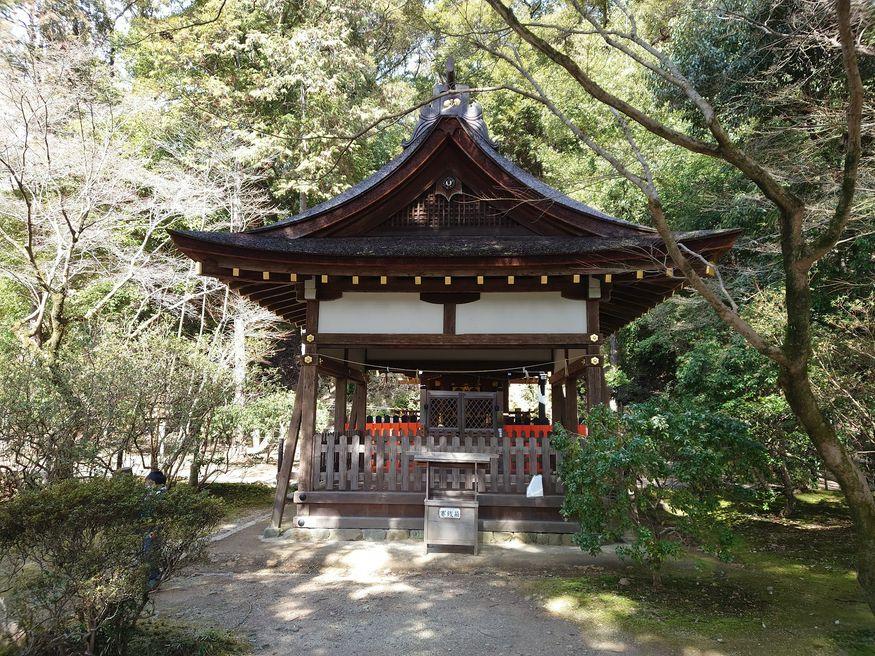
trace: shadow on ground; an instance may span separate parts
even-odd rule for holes
[[[524,656],[550,654],[648,654],[612,631],[584,633],[579,625],[547,612],[544,598],[530,590],[532,582],[555,576],[587,575],[617,563],[611,553],[594,560],[575,547],[551,547],[536,545],[486,545],[479,556],[449,553],[425,554],[421,542],[344,542],[311,544],[259,539],[260,523],[213,544],[210,563],[173,582],[155,596],[158,615],[231,630],[249,639],[257,656],[288,654],[399,654],[496,653]]]

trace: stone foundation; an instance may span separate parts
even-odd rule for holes
[[[281,535],[285,539],[297,542],[371,541],[423,541],[423,533],[422,529],[340,529],[300,528],[296,527],[278,531],[270,528],[265,530],[264,537],[271,538]],[[558,546],[573,546],[573,534],[520,532],[479,531],[479,543],[484,544],[519,543]]]

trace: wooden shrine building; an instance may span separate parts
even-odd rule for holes
[[[500,155],[489,136],[480,108],[449,73],[447,83],[435,87],[436,100],[422,109],[417,127],[402,153],[375,174],[336,197],[275,224],[239,233],[172,231],[177,247],[197,262],[198,273],[220,279],[240,293],[299,327],[303,336],[300,379],[279,479],[273,526],[281,525],[295,448],[300,448],[300,469],[291,525],[304,528],[423,528],[423,471],[414,465],[414,454],[426,451],[489,453],[490,461],[479,472],[480,530],[570,532],[573,528],[561,521],[562,486],[556,475],[557,454],[548,441],[550,422],[578,429],[578,380],[584,382],[586,408],[606,401],[602,348],[605,338],[670,295],[684,283],[674,275],[662,241],[652,229],[610,217],[547,186]],[[404,371],[421,384],[421,407],[402,423],[367,423],[366,371],[374,369]],[[507,380],[525,374],[551,384],[550,418],[543,409],[527,426],[507,413]],[[703,271],[733,245],[738,230],[683,233],[679,241],[703,257]],[[334,430],[315,433],[317,376],[336,378]],[[448,493],[474,487],[471,473],[446,467],[432,481]],[[536,472],[543,475],[544,497],[526,498],[526,486]]]

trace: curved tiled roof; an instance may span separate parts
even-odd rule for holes
[[[482,111],[477,103],[468,104],[467,87],[459,86],[460,103],[444,108],[441,103],[447,98],[445,85],[437,85],[434,91],[437,98],[423,109],[413,136],[400,154],[370,176],[336,196],[297,214],[268,225],[246,231],[254,233],[265,233],[301,223],[335,209],[375,188],[409,161],[420,147],[443,120],[457,120],[476,144],[478,148],[504,172],[519,182],[521,187],[529,189],[546,199],[573,211],[616,225],[629,227],[639,232],[655,232],[651,228],[613,217],[568,196],[527,172],[500,154],[491,140],[482,117]]]
[[[594,237],[542,236],[509,237],[463,236],[428,237],[406,240],[387,239],[380,237],[350,237],[328,238],[304,237],[293,239],[244,232],[230,233],[222,232],[172,231],[173,235],[188,237],[203,243],[289,255],[315,256],[334,255],[345,257],[403,258],[410,257],[529,257],[589,254],[606,251],[646,249],[659,246],[663,243],[657,233],[614,238]],[[709,237],[738,235],[738,230],[682,232],[676,235],[679,241],[689,241]]]
[[[306,319],[307,307],[299,297],[299,276],[329,275],[341,294],[345,285],[373,285],[382,291],[389,277],[396,289],[413,283],[416,276],[457,276],[460,288],[475,284],[504,285],[503,276],[520,276],[520,283],[544,285],[546,280],[558,290],[581,274],[613,276],[609,290],[599,303],[600,323],[606,334],[615,331],[666,298],[685,281],[669,272],[669,260],[664,243],[655,230],[610,216],[556,190],[501,155],[490,138],[479,105],[469,102],[466,86],[437,85],[432,101],[423,108],[414,134],[401,153],[375,173],[331,199],[268,226],[241,232],[169,231],[178,248],[201,264],[200,272],[226,281],[231,287],[289,321],[299,323]],[[489,224],[477,235],[464,235],[452,224],[430,224],[428,230],[372,235],[391,217],[410,208],[425,193],[429,193],[448,171],[463,178],[465,193],[498,194],[494,207],[533,235],[519,236],[519,230]],[[694,264],[705,272],[707,260],[716,260],[731,247],[741,230],[710,230],[675,234],[676,239],[702,256]]]
[[[415,152],[418,145],[422,143],[431,131],[420,136],[398,156],[374,173],[336,196],[311,207],[304,211],[266,226],[252,229],[245,232],[253,233],[268,232],[284,226],[299,223],[334,209],[374,188],[409,160]]]

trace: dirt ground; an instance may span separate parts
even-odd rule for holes
[[[158,615],[231,630],[249,639],[257,656],[301,654],[315,655],[492,653],[525,656],[548,654],[653,654],[608,631],[598,634],[551,615],[530,588],[533,581],[545,576],[571,576],[614,561],[610,555],[595,561],[576,548],[527,545],[484,545],[480,556],[453,553],[425,554],[421,542],[342,542],[311,544],[296,543],[280,538],[265,540],[259,536],[267,522],[267,515],[239,519],[236,527],[225,527],[211,546],[209,562],[168,583],[155,597]]]

